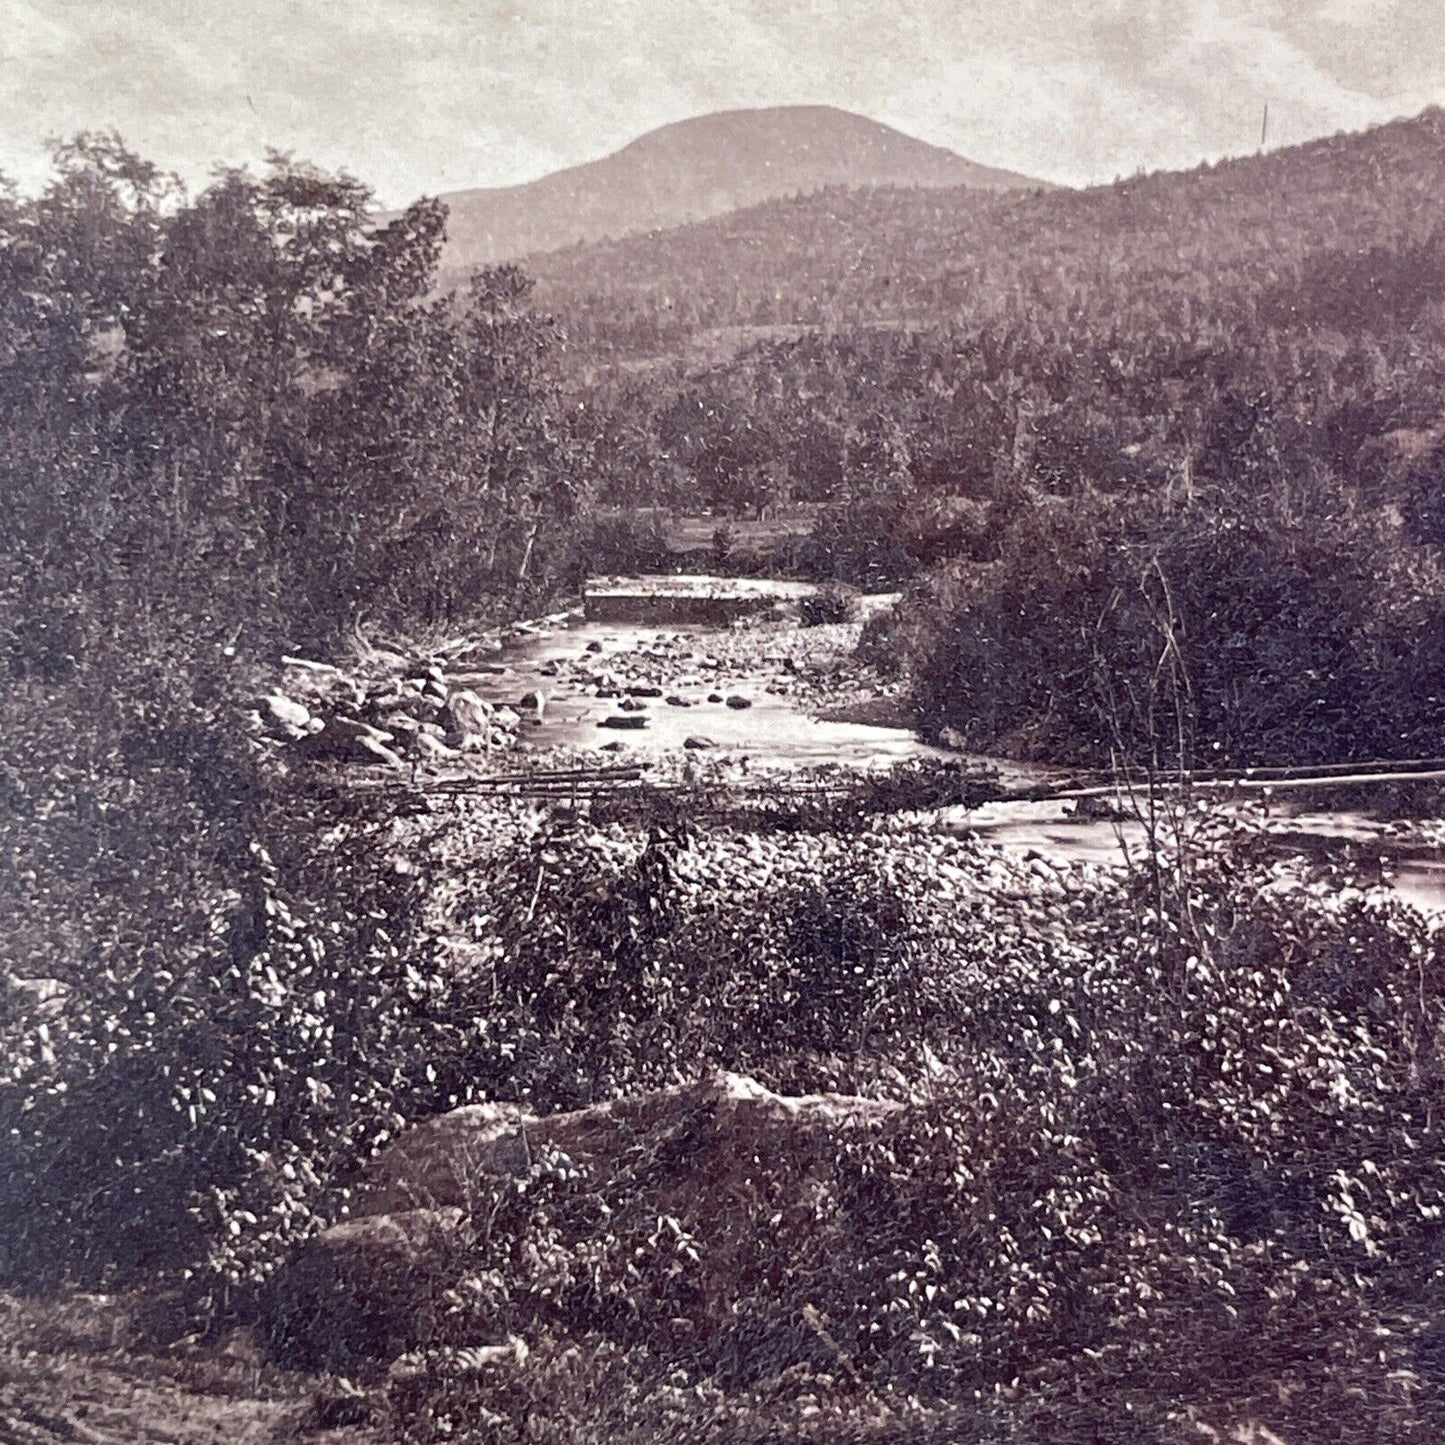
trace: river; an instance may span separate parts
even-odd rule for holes
[[[909,728],[881,723],[821,719],[792,685],[791,653],[825,631],[759,623],[738,628],[661,626],[590,621],[572,613],[551,628],[513,634],[497,654],[495,669],[468,675],[467,684],[491,702],[516,705],[530,691],[546,695],[542,719],[523,728],[523,745],[528,751],[605,749],[623,759],[653,760],[685,750],[689,740],[708,742],[708,755],[745,760],[751,774],[826,766],[881,768],[919,757],[958,757],[921,741]],[[1272,808],[1280,849],[1340,860],[1350,856],[1383,875],[1402,897],[1431,912],[1445,913],[1445,851],[1388,816],[1363,810],[1317,811],[1293,801]],[[1077,814],[1068,803],[1017,802],[939,811],[938,826],[1062,861],[1115,862],[1144,839],[1139,825]],[[600,725],[630,704],[647,720],[633,732]],[[628,689],[657,688],[663,695],[630,699]],[[996,763],[1005,776],[1019,774],[1014,764]],[[730,706],[728,699],[747,699],[747,707]]]

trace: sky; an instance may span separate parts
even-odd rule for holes
[[[87,129],[117,129],[132,148],[201,187],[216,164],[259,164],[269,147],[367,181],[388,206],[444,191],[520,182],[606,154],[653,127],[717,109],[803,103],[850,108],[980,162],[1071,185],[1255,151],[1267,102],[1270,147],[1405,116],[1445,100],[1445,25],[1440,0],[893,0],[632,0],[0,0],[0,171],[28,192],[47,176],[47,140]]]

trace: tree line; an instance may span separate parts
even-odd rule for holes
[[[603,449],[631,457],[599,474],[615,504],[659,500],[680,510],[746,511],[766,502],[805,502],[819,509],[815,537],[789,559],[809,572],[878,587],[915,586],[885,653],[907,668],[921,724],[956,731],[977,747],[1106,760],[1119,745],[1117,712],[1155,646],[1138,628],[1160,626],[1154,588],[1169,588],[1171,636],[1191,680],[1191,734],[1210,762],[1405,755],[1444,747],[1435,636],[1445,509],[1441,398],[1445,384],[1445,232],[1429,199],[1445,179],[1445,120],[1431,111],[1413,121],[1184,174],[1143,177],[1091,192],[992,197],[963,192],[832,192],[670,232],[537,259],[544,287],[589,365],[572,383],[619,418]],[[651,310],[666,335],[613,323]],[[681,300],[688,267],[699,281]]]

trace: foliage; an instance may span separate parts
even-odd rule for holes
[[[786,561],[802,575],[888,589],[937,570],[941,611],[913,622],[920,715],[988,745],[1100,758],[1120,744],[1142,757],[1140,735],[1114,738],[1099,717],[1099,690],[1144,694],[1153,660],[1128,617],[1107,625],[1095,661],[1080,647],[1118,587],[1127,614],[1157,611],[1136,585],[1148,565],[1190,623],[1201,744],[1243,761],[1438,751],[1440,680],[1434,611],[1440,563],[1438,429],[1445,364],[1440,218],[1426,200],[1445,180],[1441,112],[1407,121],[1184,173],[1137,177],[1082,192],[877,191],[792,198],[689,227],[538,258],[541,291],[564,319],[590,371],[631,377],[598,393],[627,415],[635,468],[613,455],[602,484],[628,502],[627,477],[667,477],[670,496],[742,507],[804,501],[819,508],[814,537]],[[1245,582],[1248,550],[1267,574],[1231,605],[1230,626],[1209,617],[1225,585]],[[1381,702],[1374,724],[1345,703],[1363,687]],[[1083,515],[1068,526],[1040,520],[1055,497]],[[1027,596],[1030,566],[1061,612]],[[969,573],[967,615],[954,616],[961,571]],[[1057,540],[1069,559],[1057,568],[1043,553]],[[1129,561],[1108,550],[1128,532]]]
[[[338,1175],[408,1117],[446,1104],[430,1080],[449,1045],[443,1003],[447,989],[419,916],[425,892],[418,870],[401,867],[389,846],[394,818],[318,788],[255,797],[248,806],[250,847],[223,833],[210,853],[185,859],[203,834],[183,812],[176,780],[155,780],[134,802],[148,804],[148,826],[115,828],[102,856],[106,868],[130,872],[85,900],[91,935],[52,1018],[18,1020],[4,1031],[4,1081],[0,1088],[0,1190],[10,1222],[0,1257],[7,1281],[188,1281],[195,1297],[214,1304],[261,1281],[289,1247],[316,1227],[316,1207],[333,1199]]]
[[[457,303],[428,297],[445,221],[441,207],[423,201],[380,230],[370,222],[367,190],[277,158],[263,179],[229,171],[193,200],[109,140],[83,139],[57,153],[58,176],[46,193],[0,212],[0,286],[11,300],[0,323],[0,470],[10,502],[0,545],[14,564],[5,601],[22,655],[43,612],[95,611],[112,628],[149,614],[152,629],[125,642],[145,647],[174,625],[330,642],[367,614],[393,620],[533,601],[568,564],[569,528],[578,507],[549,400],[543,359],[554,337],[526,308],[527,283],[514,271],[488,273]]]
[[[1411,536],[1420,542],[1437,546],[1445,545],[1445,447],[1432,437],[1433,444],[1406,466],[1401,483],[1404,503],[1404,518]]]
[[[1445,746],[1438,652],[1438,566],[1401,549],[1392,527],[1337,487],[1279,482],[1247,496],[1201,485],[1185,498],[1144,504],[1090,497],[1071,509],[1041,504],[1017,515],[992,566],[960,570],[910,598],[898,623],[919,717],[933,731],[950,726],[973,748],[1102,762],[1121,756],[1167,766],[1330,761],[1347,758],[1432,756]],[[1186,718],[1162,718],[1156,681],[1164,661],[1177,668]]]
[[[858,611],[857,597],[846,588],[834,585],[824,587],[802,598],[799,604],[799,615],[803,626],[816,626],[846,623],[854,620]]]
[[[365,187],[274,156],[263,177],[227,170],[194,199],[111,137],[84,137],[57,149],[55,180],[37,198],[0,201],[0,479],[8,502],[0,528],[0,666],[4,666],[0,905],[9,923],[5,975],[62,994],[51,1016],[6,1018],[0,1096],[0,1201],[8,1222],[0,1269],[9,1280],[187,1275],[212,1298],[264,1275],[286,1243],[311,1228],[334,1173],[410,1109],[441,1106],[423,1071],[445,1049],[423,1009],[431,961],[417,911],[417,879],[390,870],[388,812],[281,772],[253,749],[242,719],[279,655],[298,643],[336,650],[369,618],[403,626],[531,608],[572,574],[574,528],[588,501],[569,463],[581,444],[566,425],[549,367],[557,333],[528,307],[528,282],[511,269],[481,274],[463,299],[431,294],[445,213],[428,201],[377,227]]]
[[[964,1438],[1159,1441],[1260,1417],[1291,1438],[1435,1440],[1445,1402],[1434,1298],[1445,1196],[1441,931],[1395,901],[1276,864],[1246,826],[1175,812],[1186,847],[1124,875],[1016,859],[891,818],[857,822],[779,798],[747,816],[684,794],[642,823],[461,800],[451,822],[262,765],[236,718],[288,641],[335,645],[368,615],[402,623],[525,608],[569,577],[590,458],[617,501],[703,499],[740,510],[781,492],[823,505],[813,553],[820,574],[885,580],[936,565],[871,645],[904,656],[923,721],[981,746],[1236,762],[1440,749],[1442,667],[1434,425],[1445,361],[1434,281],[1439,117],[1299,152],[1071,197],[863,196],[840,226],[835,195],[766,207],[823,252],[845,249],[847,280],[797,302],[813,333],[760,336],[730,359],[652,388],[610,376],[560,402],[554,336],[514,271],[485,274],[465,298],[430,293],[442,214],[425,203],[378,231],[364,187],[278,159],[263,179],[228,172],[195,199],[108,139],[66,146],[44,196],[0,202],[0,470],[5,480],[0,904],[10,924],[0,1048],[0,1273],[11,1284],[177,1282],[212,1312],[240,1311],[292,1248],[344,1209],[350,1167],[410,1120],[481,1098],[558,1110],[631,1095],[725,1065],[786,1093],[841,1089],[901,1105],[877,1131],[830,1135],[772,1166],[733,1216],[705,1195],[663,1218],[655,1203],[669,1160],[638,1158],[605,1179],[552,1155],[480,1191],[442,1284],[438,1348],[509,1330],[536,1348],[533,1378],[458,1377],[398,1406],[417,1439],[469,1430],[542,1438],[821,1438],[842,1421],[865,1437],[906,1439],[926,1402]],[[651,320],[644,272],[626,297],[570,307],[579,338],[635,352],[752,306],[749,324],[778,322],[792,293],[771,288],[786,249],[751,244],[752,266],[671,323]],[[1375,478],[1362,453],[1403,430],[1420,444]],[[1363,276],[1381,304],[1333,294]]]
[[[635,1428],[684,1384],[703,1410],[752,1402],[772,1419],[796,1396],[972,1408],[1004,1398],[1017,1426],[1060,1440],[1110,1438],[1128,1411],[1141,1439],[1160,1439],[1189,1419],[1263,1419],[1287,1437],[1431,1439],[1439,1386],[1428,1356],[1429,1278],[1442,1216],[1440,934],[1409,910],[1333,875],[1301,880],[1276,866],[1248,826],[1189,812],[1174,820],[1189,850],[1127,877],[1072,875],[890,822],[859,846],[823,835],[649,834],[619,827],[539,840],[485,895],[496,938],[490,996],[506,1002],[468,1068],[544,1111],[659,1084],[721,1058],[788,1092],[833,1088],[895,1097],[905,1107],[875,1130],[820,1134],[785,1157],[755,1163],[753,1204],[699,1197],[665,1219],[657,1207],[687,1133],[604,1174],[546,1154],[518,1179],[479,1181],[434,1348],[500,1331],[607,1366]],[[441,1357],[414,1426],[454,1410],[566,1418],[570,1394],[542,1405],[525,1372],[504,1385],[449,1386]]]

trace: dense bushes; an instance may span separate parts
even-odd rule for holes
[[[668,1180],[666,1161],[639,1154],[615,1176],[544,1157],[519,1181],[479,1181],[470,1217],[488,1224],[450,1263],[471,1284],[451,1285],[433,1343],[458,1345],[503,1329],[538,1345],[550,1380],[566,1339],[573,1361],[614,1359],[638,1420],[697,1385],[695,1417],[746,1399],[775,1419],[798,1397],[900,1410],[917,1395],[978,1424],[1001,1406],[1025,1439],[1114,1439],[1127,1418],[1140,1440],[1168,1439],[1191,1415],[1222,1426],[1253,1415],[1291,1438],[1431,1440],[1441,1385],[1429,1361],[1430,1277],[1445,1209],[1440,1042],[1445,1033],[1439,936],[1416,915],[1333,874],[1302,887],[1249,832],[1196,816],[1180,819],[1192,851],[1124,881],[1015,862],[927,833],[885,825],[866,840],[640,833],[622,828],[538,840],[486,891],[458,901],[491,944],[490,1010],[468,1073],[545,1110],[669,1082],[720,1059],[792,1092],[831,1087],[894,1097],[905,1107],[877,1129],[820,1141],[821,1153],[757,1164],[757,1208],[700,1196],[661,1222],[653,1199]],[[544,1404],[525,1377],[492,1392],[473,1386],[472,1409],[523,1409],[554,1420],[575,1404],[565,1392]],[[441,1385],[412,1421],[463,1406]]]
[[[784,842],[731,831],[690,843],[685,828],[654,826],[650,839],[614,825],[571,839],[539,837],[531,848],[503,859],[466,905],[479,929],[498,938],[495,986],[515,1006],[478,1029],[468,1073],[486,1089],[549,1109],[576,1107],[633,1087],[655,1086],[707,1064],[751,1072],[777,1088],[798,1084],[798,1058],[877,1049],[917,1004],[923,939],[936,968],[947,936],[926,920],[926,853],[904,852],[871,863],[859,853],[857,837],[790,831]],[[910,881],[906,901],[898,901],[899,868]]]
[[[9,1224],[0,1251],[0,1275],[10,1283],[190,1281],[198,1299],[216,1301],[263,1278],[290,1245],[313,1229],[340,1173],[407,1115],[444,1104],[428,1077],[447,1050],[445,1021],[430,1008],[445,993],[419,915],[424,894],[418,870],[396,865],[390,812],[296,783],[261,791],[245,804],[246,817],[221,826],[173,769],[156,769],[139,785],[111,793],[109,832],[86,861],[90,890],[27,911],[28,936],[74,952],[56,960],[64,990],[44,1021],[22,1017],[4,1031],[4,1079],[0,1086],[0,1195]],[[51,854],[48,878],[68,882],[64,857]],[[58,810],[75,804],[59,789],[40,802]],[[52,844],[64,847],[66,831],[47,821]],[[83,938],[73,931],[76,911],[86,920]]]
[[[1127,879],[1011,860],[970,843],[886,822],[858,834],[709,826],[702,806],[678,809],[679,826],[555,825],[526,807],[468,804],[452,823],[344,806],[323,793],[253,801],[254,836],[281,841],[208,876],[175,909],[193,928],[150,955],[132,927],[100,937],[41,1032],[32,1017],[7,1033],[0,1140],[9,1278],[190,1270],[212,1299],[236,1302],[341,1201],[347,1166],[408,1119],[484,1096],[553,1111],[669,1084],[716,1064],[749,1072],[784,1093],[836,1088],[901,1100],[895,1121],[770,1166],[758,1213],[658,1225],[656,1161],[608,1179],[544,1158],[525,1180],[480,1185],[471,1216],[489,1222],[438,1257],[439,1276],[436,1344],[468,1345],[510,1330],[539,1352],[536,1378],[438,1387],[410,1414],[413,1432],[457,1409],[562,1417],[532,1386],[612,1359],[632,1425],[670,1400],[681,1370],[724,1415],[743,1399],[823,1395],[901,1411],[908,1396],[1049,1425],[1056,1440],[1108,1436],[1128,1400],[1149,1440],[1191,1410],[1221,1423],[1251,1411],[1283,1431],[1324,1431],[1339,1439],[1429,1439],[1428,1277],[1445,1213],[1440,939],[1412,912],[1329,875],[1311,890],[1292,881],[1248,831],[1186,816],[1191,852]],[[123,858],[139,874],[158,859],[152,839]]]
[[[431,961],[416,912],[417,878],[390,872],[387,810],[283,775],[252,751],[242,719],[279,655],[297,644],[336,650],[369,620],[405,627],[532,608],[574,575],[574,531],[588,500],[568,461],[578,446],[548,369],[558,336],[528,305],[528,283],[512,270],[486,273],[459,299],[430,294],[445,213],[428,201],[377,227],[364,186],[276,158],[262,177],[228,171],[194,198],[110,138],[84,137],[57,150],[54,182],[34,199],[0,198],[0,558],[0,713],[0,908],[9,923],[3,959],[21,989],[69,990],[40,1017],[7,1018],[0,1106],[0,1273],[11,1280],[191,1275],[204,1293],[255,1279],[311,1221],[335,1173],[406,1108],[441,1104],[424,1072],[446,1049],[415,997]]]
[[[669,549],[667,537],[663,526],[632,513],[599,516],[594,520],[584,547],[588,571],[591,575],[620,574],[656,574],[671,571],[675,564]]]
[[[1437,558],[1409,547],[1391,524],[1331,485],[1277,485],[1249,497],[1205,487],[1179,502],[1130,503],[1087,497],[1068,511],[1043,503],[1016,518],[994,566],[959,569],[917,593],[893,627],[902,635],[920,719],[931,731],[950,726],[974,748],[1101,762],[1117,756],[1164,765],[1326,761],[1435,755],[1445,747],[1445,674],[1440,673]]]
[[[1437,546],[1445,545],[1445,449],[1438,436],[1431,436],[1429,445],[1405,467],[1401,483],[1404,519],[1412,537],[1420,542]]]
[[[731,863],[744,843],[709,859],[659,839],[638,850],[619,832],[606,853],[527,832],[538,820],[479,819],[494,835],[484,849],[449,827],[321,787],[247,777],[245,758],[231,760],[223,784],[244,815],[208,832],[191,774],[166,766],[88,806],[79,800],[107,781],[90,775],[30,799],[35,816],[6,820],[18,888],[5,901],[27,917],[25,973],[58,972],[63,996],[41,1019],[25,1010],[4,1023],[0,1102],[0,1197],[13,1224],[0,1251],[6,1281],[181,1279],[215,1300],[262,1280],[292,1246],[337,1207],[346,1172],[403,1121],[482,1096],[516,1097],[558,1109],[671,1078],[676,1068],[741,1060],[766,1073],[771,1046],[787,1041],[772,1065],[787,1077],[793,1052],[857,1048],[913,994],[910,928],[880,877],[851,861],[845,840],[818,848],[799,836],[796,859],[768,894],[769,930],[749,937],[723,906]],[[89,806],[109,818],[101,835],[75,815]],[[712,1015],[725,995],[728,1021]],[[716,960],[698,971],[693,952]],[[77,949],[76,916],[88,929]]]
[[[1428,1400],[1438,1388],[1413,1351],[1432,1309],[1423,1289],[1444,1203],[1434,1120],[1441,1007],[1438,942],[1408,913],[1359,898],[1318,902],[1278,886],[1245,840],[1213,842],[1173,879],[1180,891],[1085,888],[1078,897],[1033,881],[1034,904],[963,892],[937,904],[955,915],[947,972],[931,972],[926,940],[913,965],[921,1012],[885,1014],[896,1034],[888,1056],[901,1062],[925,1043],[935,1057],[899,1123],[842,1145],[831,1163],[832,1186],[801,1233],[777,1217],[742,1220],[726,1248],[751,1252],[726,1289],[681,1302],[676,1253],[657,1249],[655,1221],[633,1216],[627,1184],[605,1197],[628,1320],[620,1338],[649,1344],[657,1380],[680,1361],[717,1377],[717,1357],[693,1358],[675,1333],[678,1309],[693,1322],[687,1339],[721,1345],[739,1320],[756,1331],[731,1369],[734,1385],[791,1365],[803,1390],[817,1373],[964,1402],[1024,1378],[1019,1412],[1053,1420],[1050,1439],[1112,1436],[1128,1404],[1145,1439],[1191,1409],[1222,1423],[1247,1412],[1306,1437],[1430,1439]],[[747,1013],[759,1060],[793,1052],[795,1084],[899,1088],[882,1057],[794,1054],[800,1043],[836,1048],[841,1040],[793,1034],[788,1008]],[[932,852],[925,838],[878,840],[906,914],[915,895],[906,861]],[[894,977],[877,943],[909,936],[876,900],[870,909],[878,935],[861,977]],[[568,1207],[546,1208],[548,1248],[586,1251],[598,1220],[570,1235]],[[772,911],[768,887],[736,901],[756,938]],[[982,882],[981,860],[950,849],[941,862]],[[770,976],[765,944],[732,965]],[[609,1016],[635,1038],[629,994]],[[825,1322],[827,1346],[807,1326],[785,1344],[811,1310]],[[797,1197],[807,1160],[797,1180],[775,1179],[778,1201]],[[583,1199],[602,1181],[562,1185]]]
[[[364,616],[409,622],[535,603],[571,566],[574,522],[585,500],[572,481],[568,433],[546,369],[557,335],[527,308],[527,282],[512,270],[486,273],[456,302],[428,298],[446,216],[436,203],[421,202],[381,229],[371,223],[369,193],[357,182],[277,160],[262,179],[230,171],[193,199],[112,140],[85,138],[58,151],[56,180],[39,198],[0,205],[0,462],[8,502],[0,544],[22,584],[0,599],[23,654],[46,607],[91,609],[112,633],[148,610],[178,626],[214,621],[254,645],[279,638],[332,643]]]

